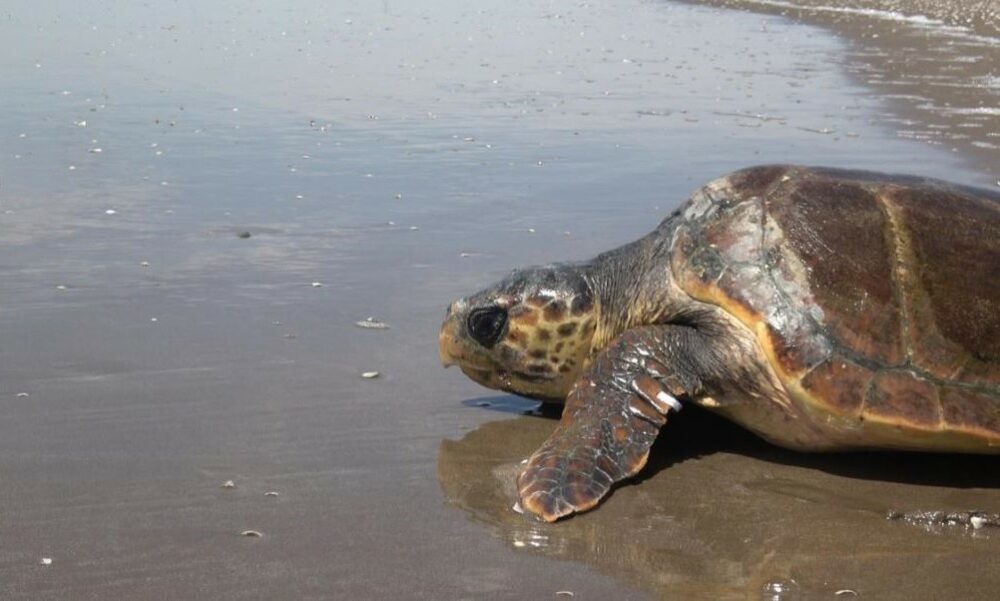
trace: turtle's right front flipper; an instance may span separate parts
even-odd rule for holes
[[[592,508],[608,493],[614,484],[639,472],[646,463],[649,451],[670,409],[680,410],[677,396],[696,395],[702,390],[704,378],[714,371],[713,361],[706,339],[692,327],[673,325],[653,325],[626,331],[607,349],[598,355],[570,392],[559,426],[546,441],[528,460],[517,481],[521,507],[550,522],[565,516]]]

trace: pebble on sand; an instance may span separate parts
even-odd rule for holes
[[[374,379],[379,377],[380,373],[377,371],[369,371],[361,374],[361,377],[365,379]]]
[[[222,484],[221,488],[227,489],[231,489],[236,487],[236,486],[233,480],[228,480]]]
[[[40,559],[40,565],[46,566],[50,566],[53,562],[52,558],[44,557]]]

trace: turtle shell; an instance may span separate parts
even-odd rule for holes
[[[867,429],[865,442],[880,446],[959,449],[1000,446],[1000,194],[928,179],[829,169],[771,166],[743,170],[706,185],[683,206],[673,242],[671,268],[678,284],[693,298],[720,306],[754,332],[764,354],[791,398],[832,428]]]

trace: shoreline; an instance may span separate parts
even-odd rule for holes
[[[833,13],[855,14],[864,16],[902,19],[929,25],[942,25],[960,32],[997,39],[995,43],[1000,44],[1000,5],[988,0],[695,0],[701,3],[737,7],[758,6],[782,10],[798,10],[805,9]]]
[[[981,0],[950,0],[942,3],[929,0],[683,0],[690,3],[784,17],[829,30],[847,43],[843,67],[849,76],[886,102],[888,113],[874,117],[872,122],[894,130],[897,137],[944,148],[959,155],[988,179],[985,185],[1000,185],[1000,78],[994,65],[1000,65],[1000,6]]]

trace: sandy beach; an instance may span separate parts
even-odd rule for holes
[[[987,2],[960,31],[851,13],[838,16],[810,9],[634,0],[570,5],[532,0],[428,3],[252,2],[233,7],[191,2],[87,7],[63,0],[41,4],[17,1],[0,10],[0,72],[5,76],[0,141],[0,590],[3,600],[344,599],[565,599],[693,599],[815,599],[993,599],[1000,586],[1000,534],[981,530],[885,519],[890,511],[1000,511],[1000,485],[993,464],[976,457],[853,454],[812,457],[779,451],[724,422],[691,411],[656,448],[649,473],[616,491],[599,511],[553,526],[532,523],[512,510],[511,470],[556,424],[525,401],[484,389],[438,363],[436,337],[447,303],[522,265],[585,258],[643,235],[701,183],[750,163],[793,162],[908,172],[979,186],[997,186],[996,54],[995,19]],[[387,328],[360,327],[369,316]]]

